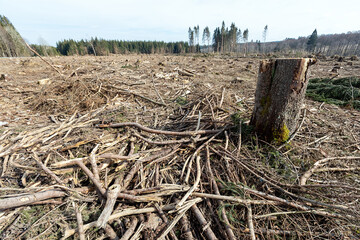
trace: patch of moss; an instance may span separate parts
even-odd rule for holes
[[[288,140],[290,136],[290,132],[286,124],[282,124],[284,125],[279,129],[277,129],[273,130],[273,137],[275,142],[279,144],[280,144],[287,141]]]
[[[176,101],[176,103],[182,106],[187,104],[188,102],[187,98],[184,96],[181,96],[177,97],[175,101]]]

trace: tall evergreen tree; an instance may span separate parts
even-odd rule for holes
[[[221,47],[221,41],[222,37],[221,34],[220,29],[219,27],[214,30],[213,39],[213,48],[215,52],[219,52]]]
[[[316,44],[318,39],[317,30],[315,29],[309,38],[309,40],[307,42],[307,49],[309,52],[313,52],[315,50]]]
[[[225,44],[225,35],[226,31],[225,27],[225,23],[223,20],[221,30],[221,45],[220,43],[221,48],[221,52],[224,52]]]

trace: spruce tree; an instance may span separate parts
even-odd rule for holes
[[[309,38],[309,40],[307,42],[307,49],[309,52],[313,52],[315,49],[318,37],[317,34],[317,30],[315,29]]]

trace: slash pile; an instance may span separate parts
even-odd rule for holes
[[[76,114],[67,119],[48,126],[19,134],[5,131],[1,137],[0,156],[3,160],[1,189],[0,210],[0,229],[2,238],[49,238],[100,239],[108,237],[112,239],[230,239],[249,238],[253,239],[292,238],[359,238],[359,233],[359,186],[339,181],[335,183],[307,184],[312,175],[321,174],[321,170],[330,175],[333,170],[324,170],[325,164],[336,164],[337,160],[359,163],[360,156],[327,157],[310,165],[302,166],[288,155],[293,150],[291,145],[275,146],[260,141],[243,120],[247,116],[231,115],[222,108],[222,99],[212,95],[206,95],[185,103],[164,123],[151,127],[135,122],[124,121],[115,123],[108,121],[115,111],[102,108],[84,115]],[[358,168],[359,164],[354,164],[353,168]]]

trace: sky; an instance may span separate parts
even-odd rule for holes
[[[203,29],[208,25],[211,34],[216,27],[220,27],[223,20],[228,27],[233,21],[240,30],[249,29],[249,41],[263,40],[263,29],[268,24],[268,29],[266,41],[275,41],[302,36],[309,36],[315,28],[319,34],[341,33],[360,30],[360,0],[233,0],[95,0],[0,0],[0,15],[6,15],[27,42],[37,44],[45,44],[56,46],[56,42],[66,39],[80,40],[95,37],[106,39],[128,40],[188,41],[188,27],[200,26],[201,39]]]

